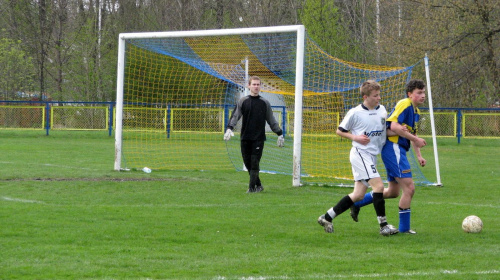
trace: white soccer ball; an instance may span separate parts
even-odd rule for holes
[[[463,230],[468,233],[477,233],[481,232],[483,227],[483,223],[481,219],[477,216],[473,215],[469,216],[468,216],[463,220],[462,227]]]

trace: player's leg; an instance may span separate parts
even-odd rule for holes
[[[355,222],[358,222],[358,218],[361,207],[363,207],[370,204],[374,201],[373,195],[373,191],[372,191],[365,194],[362,200],[358,201],[354,203],[350,210],[350,214],[352,218]],[[399,188],[399,184],[395,181],[394,180],[392,185],[390,181],[389,183],[389,187],[385,188],[383,192],[383,198],[386,199],[396,198],[398,197],[400,192]]]
[[[341,198],[336,205],[331,208],[323,215],[318,218],[318,223],[324,227],[325,232],[329,233],[333,233],[333,226],[332,222],[334,218],[341,214],[351,207],[354,204],[353,197],[359,200],[366,191],[367,187],[360,181],[356,181],[354,185],[354,189],[352,193]]]
[[[263,187],[259,176],[260,168],[260,161],[262,156],[264,145],[264,141],[253,141],[252,148],[250,164],[251,168],[250,175],[250,184],[251,188],[254,188],[255,192],[259,192],[263,191]]]
[[[255,192],[258,190],[255,187],[257,180],[259,172],[260,171],[252,170],[250,172],[250,177],[248,193]]]
[[[389,178],[388,187],[384,189],[384,195],[383,193],[384,199],[398,198],[397,197],[399,196],[400,192],[400,186],[396,180],[395,178]]]
[[[387,171],[387,179],[389,182],[389,186],[383,190],[383,198],[385,199],[398,197],[400,192],[399,185],[396,180],[394,176],[399,176],[401,172],[399,165],[399,160],[400,156],[399,145],[391,142],[387,142],[384,146],[381,152],[381,156]],[[366,193],[363,199],[355,203],[351,208],[350,212],[352,219],[356,222],[358,222],[358,217],[361,207],[365,206],[374,202],[374,197],[373,192]]]
[[[260,172],[260,160],[262,157],[263,152],[264,154],[264,141],[259,141],[258,146],[259,144],[260,150],[259,154],[258,152],[257,154],[257,158],[254,160],[258,161],[256,163],[258,167],[257,167],[259,170]],[[257,179],[255,183],[255,188],[257,192],[260,192],[264,190],[264,188],[262,185],[262,183],[259,176],[257,176]]]
[[[372,203],[373,203],[373,191],[369,191],[371,192],[366,193],[363,198],[355,203],[355,206],[359,208],[363,207]]]
[[[255,192],[255,186],[253,182],[252,181],[252,169],[251,164],[252,150],[252,145],[251,141],[241,140],[240,147],[241,145],[241,152],[243,161],[246,168],[249,174],[249,187],[246,193]],[[255,181],[255,178],[253,178],[253,181]]]
[[[360,200],[355,202],[350,208],[350,215],[352,219],[356,222],[358,222],[358,218],[361,207],[365,206],[369,204],[373,203],[373,191],[371,191],[369,192],[364,194],[363,198]]]
[[[358,201],[362,199],[364,196],[368,187],[368,183],[366,181],[362,180],[363,181],[357,181],[355,182],[353,191],[349,194],[348,195],[351,199],[353,202],[353,203]]]
[[[412,178],[397,178],[398,183],[402,186],[402,193],[399,204],[399,207],[404,208],[402,209],[410,208],[412,199],[415,193],[415,187],[414,182]]]
[[[262,185],[260,178],[260,176],[259,176],[256,181],[256,188],[260,188],[258,187],[262,188],[261,190],[263,190],[263,186]]]
[[[360,151],[356,149],[351,149],[350,158],[354,175],[356,181],[356,176],[361,176],[357,178],[361,178],[368,179],[373,178],[381,178],[376,168],[376,163],[377,159],[376,156]],[[373,192],[366,193],[366,191],[360,199],[356,199],[354,204],[350,207],[350,214],[352,218],[355,222],[358,222],[358,216],[361,207],[373,203]],[[382,188],[383,190],[383,183]]]
[[[415,187],[412,178],[397,178],[398,183],[402,189],[402,193],[401,198],[399,204],[399,228],[400,232],[405,233],[409,233],[413,234],[417,232],[411,229],[411,201],[413,196],[415,192]]]
[[[243,162],[248,172],[251,170],[251,146],[249,142],[250,141],[242,140],[240,142],[240,146]]]
[[[389,159],[386,160],[392,163],[389,165],[390,170],[386,167],[390,176],[390,180],[391,184],[389,186],[388,195],[392,195],[399,194],[400,189],[402,192],[399,204],[399,231],[402,233],[416,233],[410,228],[411,214],[411,201],[415,193],[415,189],[410,164],[407,158],[406,151],[395,144],[390,146],[394,153],[393,158],[397,157],[397,161]],[[397,183],[397,189],[396,187],[396,183],[394,183],[394,178]],[[383,158],[385,164],[386,159]]]
[[[383,195],[384,199],[396,198],[398,197],[400,192],[399,189],[397,182],[396,182],[395,186],[391,188],[385,188],[383,192]],[[354,207],[356,207],[360,208],[370,204],[373,203],[373,191],[372,191],[365,194],[362,200],[355,202]]]
[[[260,176],[257,176],[255,180],[255,182],[254,186],[256,186],[256,190],[258,186],[262,187],[262,184],[260,180]],[[253,176],[250,174],[252,174],[250,169],[246,167],[246,163],[245,165],[245,169],[246,168],[248,172],[250,177]],[[257,174],[259,174],[258,172]]]
[[[382,180],[380,177],[369,179],[369,183],[373,190],[373,202],[374,208],[376,213],[380,228],[380,234],[386,236],[392,235],[398,233],[398,229],[388,223],[387,220],[385,208],[385,201],[383,193],[384,191],[384,185]]]

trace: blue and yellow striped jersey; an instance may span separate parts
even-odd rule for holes
[[[391,128],[390,127],[391,122],[396,122],[406,127],[410,133],[416,135],[418,126],[418,122],[420,117],[420,110],[412,104],[410,98],[406,98],[399,101],[393,109],[389,115],[387,119],[387,128]],[[410,146],[410,141],[403,137],[397,135],[388,137],[388,141],[395,143],[397,143],[401,146],[406,150],[409,150]]]

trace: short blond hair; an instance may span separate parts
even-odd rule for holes
[[[380,90],[381,88],[380,84],[374,80],[368,80],[364,82],[363,83],[360,88],[360,92],[362,96],[368,96],[374,91]]]

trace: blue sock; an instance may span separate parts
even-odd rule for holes
[[[373,203],[373,192],[368,192],[370,193],[366,193],[363,199],[355,203],[354,205],[358,207],[362,207],[367,205]]]
[[[411,212],[410,208],[406,209],[401,209],[400,207],[399,216],[399,231],[402,232],[406,232],[410,230],[410,220]]]

